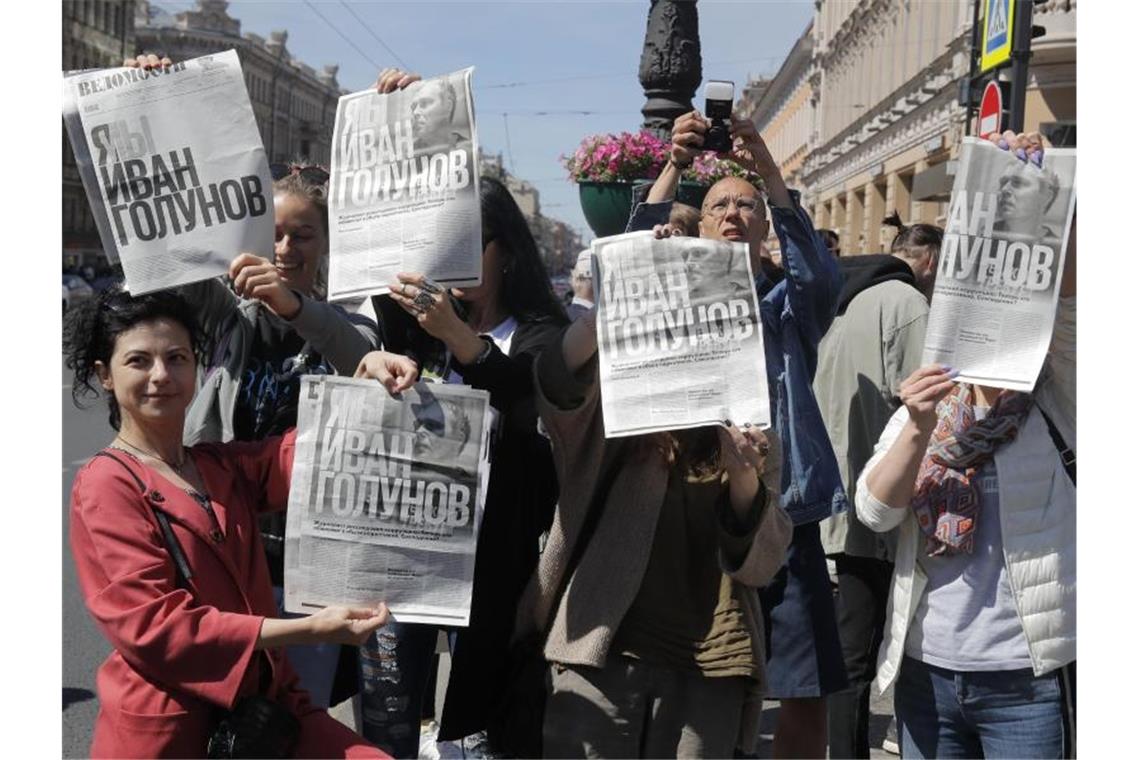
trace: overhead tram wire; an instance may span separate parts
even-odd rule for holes
[[[474,87],[478,90],[501,89],[589,80],[617,78],[630,76],[633,72],[626,71],[618,73],[579,75],[547,79],[509,82],[504,82]],[[742,63],[777,62],[781,63],[786,60],[787,55],[773,55],[775,56],[752,57],[730,60],[702,62],[702,66],[705,70],[710,67],[731,65]],[[907,50],[913,47],[936,43],[942,40],[937,37],[925,37],[915,40],[905,40],[886,43],[878,46],[880,50],[886,50],[895,51],[899,49]],[[762,74],[759,76],[773,76],[777,72],[773,71],[771,75]]]
[[[480,86],[475,89],[500,89],[578,81],[624,77],[630,76],[630,70],[619,73],[579,75],[538,80],[507,82]],[[783,60],[783,56],[768,56],[764,57],[740,59],[728,61],[711,62],[703,64],[705,67],[741,63],[763,62]]]
[[[374,66],[378,72],[386,68],[375,61],[356,45],[313,5],[309,0],[304,0],[305,5],[331,28],[355,50],[359,54],[366,60]]]
[[[406,71],[410,71],[411,67],[392,50],[373,30],[344,0],[341,0],[341,4],[360,24],[392,57]]]

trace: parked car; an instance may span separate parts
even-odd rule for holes
[[[93,289],[82,277],[72,274],[64,274],[62,280],[63,286],[68,290],[68,297],[67,301],[68,307],[76,305],[79,302],[93,297],[94,293]]]

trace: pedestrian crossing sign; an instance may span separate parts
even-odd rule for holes
[[[980,71],[985,72],[1009,62],[1012,47],[1015,0],[985,0],[982,30],[982,45],[980,65]]]

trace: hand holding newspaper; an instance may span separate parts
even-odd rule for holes
[[[592,246],[597,299],[597,336],[604,427],[608,438],[718,424],[765,428],[771,426],[762,329],[747,245],[687,237],[656,238],[648,231],[597,239]]]
[[[119,68],[73,74],[63,79],[65,125],[107,257],[122,264],[127,288],[135,296],[226,274],[229,262],[242,250],[266,256],[273,252],[274,234],[271,177],[236,52],[231,50],[156,69]]]
[[[466,626],[469,618],[476,547],[489,472],[490,394],[460,385],[420,383],[394,398],[375,380],[306,375],[302,381],[298,413],[298,432],[287,520],[285,550],[285,609],[306,614],[326,605],[386,603],[397,621]]]
[[[927,329],[923,363],[941,363],[958,369],[959,381],[1030,392],[1035,385],[1050,344],[1076,196],[1075,187],[1076,153],[1074,149],[1046,149],[1042,168],[1022,160],[986,141],[968,137],[963,143],[952,193]]]
[[[387,284],[395,281],[397,272],[421,272],[448,287],[476,285],[481,281],[482,242],[477,141],[471,92],[472,67],[437,78],[413,83],[406,88],[382,95],[373,89],[342,96],[338,103],[333,139],[329,201],[330,227],[329,298],[334,301],[387,292]]]

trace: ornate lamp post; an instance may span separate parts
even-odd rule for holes
[[[702,78],[702,73],[696,0],[651,0],[643,49],[639,70],[639,80],[648,99],[642,109],[645,128],[655,131],[660,137],[669,137],[674,119],[692,109],[692,98]]]

